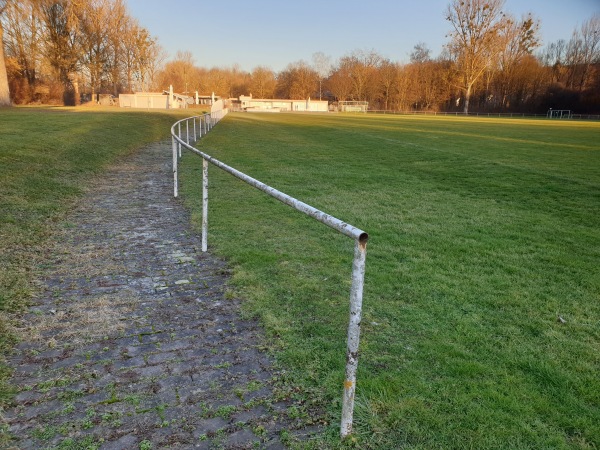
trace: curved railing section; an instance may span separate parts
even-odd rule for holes
[[[274,198],[349,237],[355,241],[350,294],[350,317],[347,338],[346,365],[340,433],[342,438],[348,436],[352,431],[353,414],[361,320],[367,242],[368,234],[364,231],[313,207],[245,174],[190,145],[190,140],[196,141],[210,131],[228,113],[227,109],[218,109],[208,114],[182,119],[171,126],[173,161],[174,185],[174,196],[178,197],[178,161],[183,147],[203,158],[202,207],[202,251],[207,252],[208,212],[208,167],[209,163],[262,191]]]

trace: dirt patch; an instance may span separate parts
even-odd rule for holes
[[[126,292],[118,292],[111,295],[88,295],[77,300],[57,300],[56,309],[51,309],[47,312],[33,308],[33,319],[28,327],[20,332],[21,337],[33,343],[45,344],[52,349],[60,342],[69,343],[71,347],[77,348],[90,342],[123,333],[126,328],[126,317],[136,309],[136,305],[142,302],[140,298]]]

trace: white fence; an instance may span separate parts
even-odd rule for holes
[[[403,111],[381,110],[368,110],[367,112],[370,114],[397,115],[417,115],[450,116],[481,117],[493,117],[516,118],[548,118],[548,114],[507,113],[498,113],[476,112],[471,112],[467,113],[461,112],[446,112],[424,111]],[[600,120],[600,115],[588,114],[571,114],[570,119],[591,120]]]
[[[190,137],[195,141],[212,129],[229,111],[216,101],[210,114],[186,118],[177,122],[171,127],[173,160],[174,186],[174,196],[178,197],[178,160],[181,155],[181,148],[184,147],[203,158],[202,203],[202,251],[207,252],[208,204],[208,162],[215,166],[284,203],[347,236],[355,241],[350,294],[350,316],[347,337],[346,364],[340,432],[342,438],[351,434],[352,428],[359,344],[367,242],[368,234],[362,230],[340,220],[257,180],[231,167],[190,145]]]

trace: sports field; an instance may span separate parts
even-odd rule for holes
[[[350,115],[231,114],[197,145],[201,149],[251,176],[369,232],[354,440],[345,445],[358,448],[463,449],[536,448],[600,448],[600,122]],[[209,246],[226,256],[235,269],[233,294],[247,297],[246,312],[260,317],[272,339],[268,343],[287,372],[284,379],[306,402],[307,409],[297,413],[329,425],[317,447],[336,446],[345,356],[345,344],[353,242],[212,167],[210,176]],[[199,224],[200,159],[189,154],[183,158],[182,191]]]

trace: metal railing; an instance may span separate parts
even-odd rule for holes
[[[174,187],[174,196],[178,197],[178,160],[181,155],[181,148],[184,147],[203,158],[202,203],[202,251],[207,252],[208,210],[208,162],[213,165],[275,198],[285,204],[309,216],[351,238],[355,241],[352,269],[350,299],[350,316],[347,335],[346,363],[340,430],[342,439],[352,433],[352,428],[360,332],[367,242],[369,237],[366,232],[340,220],[290,196],[247,175],[231,167],[190,145],[190,136],[195,141],[212,129],[215,124],[228,113],[226,109],[222,111],[201,116],[190,117],[176,122],[171,128],[173,159]]]
[[[423,116],[444,116],[467,117],[483,117],[514,118],[549,118],[548,114],[520,113],[485,112],[470,112],[466,113],[462,112],[444,111],[428,111],[406,110],[380,110],[372,109],[367,111],[368,114],[379,115],[400,115]],[[600,115],[596,114],[573,114],[569,115],[569,119],[589,120],[600,120]],[[339,112],[343,114],[353,114],[351,113],[347,113]],[[566,117],[561,117],[562,119],[566,119]]]

